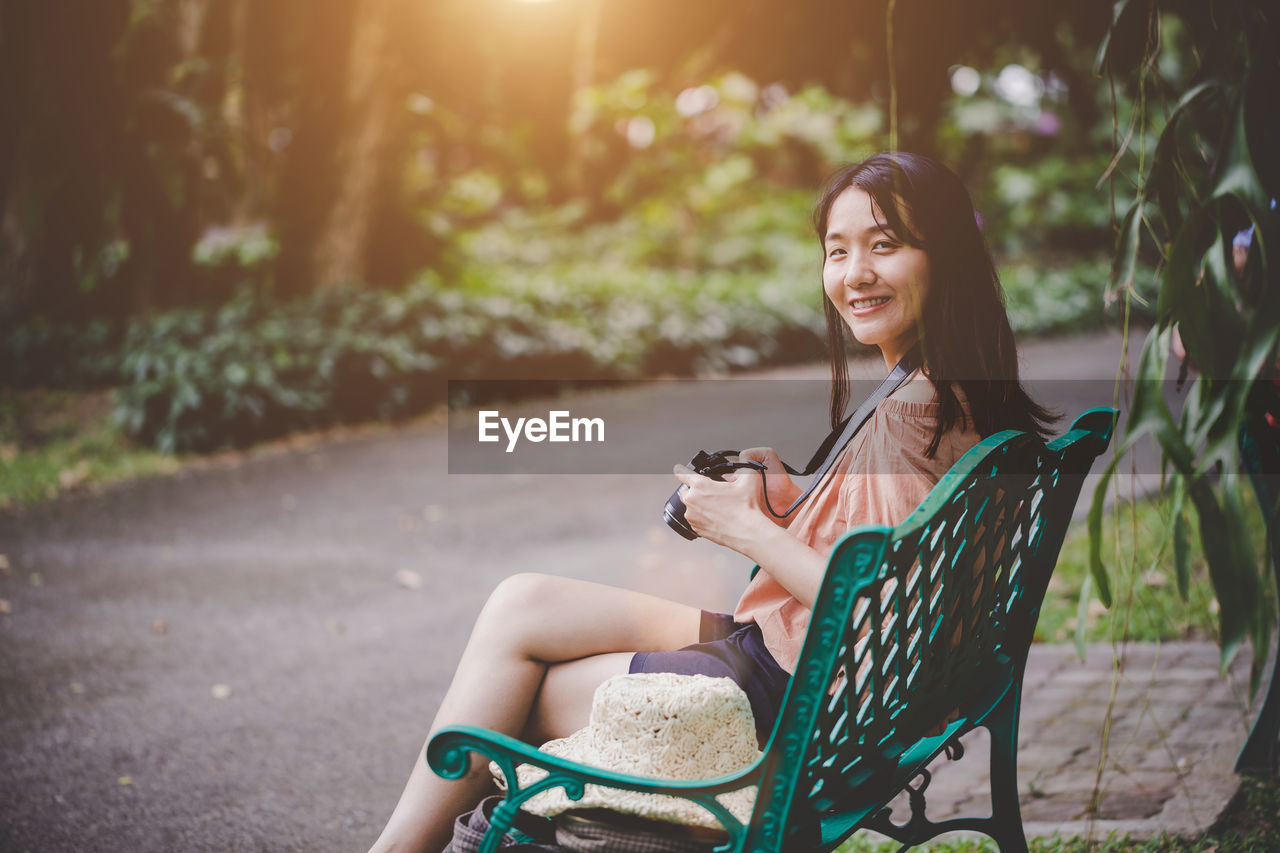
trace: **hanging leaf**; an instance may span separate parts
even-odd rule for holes
[[[1178,322],[1193,326],[1189,321],[1207,311],[1208,301],[1205,290],[1199,289],[1201,260],[1213,223],[1210,209],[1202,207],[1184,221],[1175,236],[1162,272],[1159,297],[1157,303],[1157,316],[1161,323]],[[1187,328],[1182,331],[1183,340],[1190,346]]]
[[[1141,196],[1132,203],[1125,216],[1120,229],[1120,237],[1115,256],[1117,265],[1112,280],[1113,286],[1117,289],[1124,290],[1132,287],[1137,260],[1143,216],[1144,200]]]
[[[1265,647],[1271,635],[1276,619],[1274,606],[1263,593],[1264,576],[1259,574],[1260,564],[1249,536],[1240,494],[1241,486],[1238,471],[1231,470],[1224,474],[1222,483],[1223,505],[1228,531],[1236,550],[1236,558],[1241,561],[1242,570],[1249,571],[1254,581],[1255,595],[1249,600],[1254,612],[1254,632],[1251,640],[1256,647]],[[1259,671],[1255,665],[1252,677],[1257,678]]]
[[[1197,511],[1201,540],[1212,584],[1220,606],[1219,621],[1221,654],[1224,665],[1229,661],[1243,640],[1251,637],[1257,624],[1258,592],[1256,568],[1245,560],[1236,537],[1231,533],[1227,516],[1207,480],[1201,479],[1191,484],[1190,495]]]
[[[1095,61],[1094,74],[1100,76],[1105,73],[1112,56],[1116,31],[1121,28],[1122,21],[1127,24],[1132,15],[1127,14],[1129,10],[1138,8],[1140,4],[1132,3],[1128,0],[1118,0],[1114,6],[1112,22],[1104,36]]]
[[[1142,198],[1157,201],[1165,231],[1176,230],[1182,219],[1179,206],[1180,187],[1185,186],[1188,178],[1178,145],[1179,125],[1184,119],[1193,122],[1200,115],[1222,99],[1222,84],[1216,80],[1208,80],[1196,86],[1183,95],[1171,113],[1157,142],[1147,177],[1142,186]]]
[[[1190,531],[1184,509],[1186,493],[1185,478],[1179,474],[1174,474],[1172,484],[1173,548],[1177,589],[1184,602],[1189,600],[1191,551]]]
[[[1081,607],[1086,607],[1089,577],[1097,586],[1098,599],[1109,608],[1112,603],[1109,576],[1101,557],[1102,535],[1102,515],[1108,486],[1114,473],[1119,456],[1118,452],[1105,469],[1095,489],[1087,520],[1087,527],[1090,538],[1090,575],[1086,577],[1086,586],[1080,597]],[[1083,634],[1078,628],[1077,641],[1081,655],[1083,656]]]
[[[1077,653],[1081,660],[1086,659],[1086,648],[1087,622],[1089,606],[1093,599],[1093,592],[1092,587],[1093,575],[1085,575],[1082,585],[1077,610],[1077,622],[1074,636]]]
[[[1218,175],[1211,194],[1212,199],[1235,195],[1258,209],[1268,209],[1270,201],[1255,168],[1249,147],[1246,120],[1246,100],[1240,96],[1235,106],[1229,140],[1223,155],[1218,162],[1219,168]]]

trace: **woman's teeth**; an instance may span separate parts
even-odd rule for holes
[[[886,303],[890,298],[886,296],[860,300],[856,300],[851,303],[854,309],[858,309],[870,307]]]

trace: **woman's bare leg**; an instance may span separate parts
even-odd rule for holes
[[[429,733],[451,724],[466,723],[518,737],[527,731],[542,740],[566,735],[586,724],[593,690],[609,676],[626,672],[633,652],[675,649],[699,641],[700,610],[644,594],[576,580],[524,573],[504,580],[493,593],[481,613]],[[449,842],[454,818],[479,800],[490,781],[485,763],[476,759],[471,774],[459,781],[443,780],[430,771],[420,751],[412,773],[390,820],[371,851],[439,851]]]

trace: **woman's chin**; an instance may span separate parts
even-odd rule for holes
[[[854,327],[851,323],[850,330],[853,338],[860,344],[865,347],[879,347],[886,340],[886,336],[878,328],[869,328],[864,325],[860,327]]]

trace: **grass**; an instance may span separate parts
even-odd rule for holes
[[[1195,524],[1191,525],[1192,566],[1186,599],[1178,590],[1173,566],[1171,521],[1168,507],[1150,499],[1135,502],[1123,501],[1103,515],[1103,559],[1110,573],[1114,602],[1109,610],[1092,594],[1084,607],[1083,636],[1086,642],[1200,640],[1217,641],[1217,607]],[[1036,639],[1043,642],[1069,642],[1075,638],[1080,618],[1080,595],[1089,571],[1089,537],[1083,521],[1073,523],[1065,541],[1037,624]],[[1251,488],[1242,481],[1242,489],[1254,553],[1261,557],[1265,552],[1265,528]]]
[[[1280,779],[1250,776],[1244,779],[1238,792],[1198,847],[1174,848],[1189,850],[1208,850],[1215,846],[1220,853],[1258,853],[1280,850]]]
[[[111,391],[78,392],[33,390],[19,391],[0,389],[0,509],[34,504],[70,491],[93,490],[108,484],[150,475],[174,473],[182,466],[178,458],[130,442],[112,417],[113,404]]]

